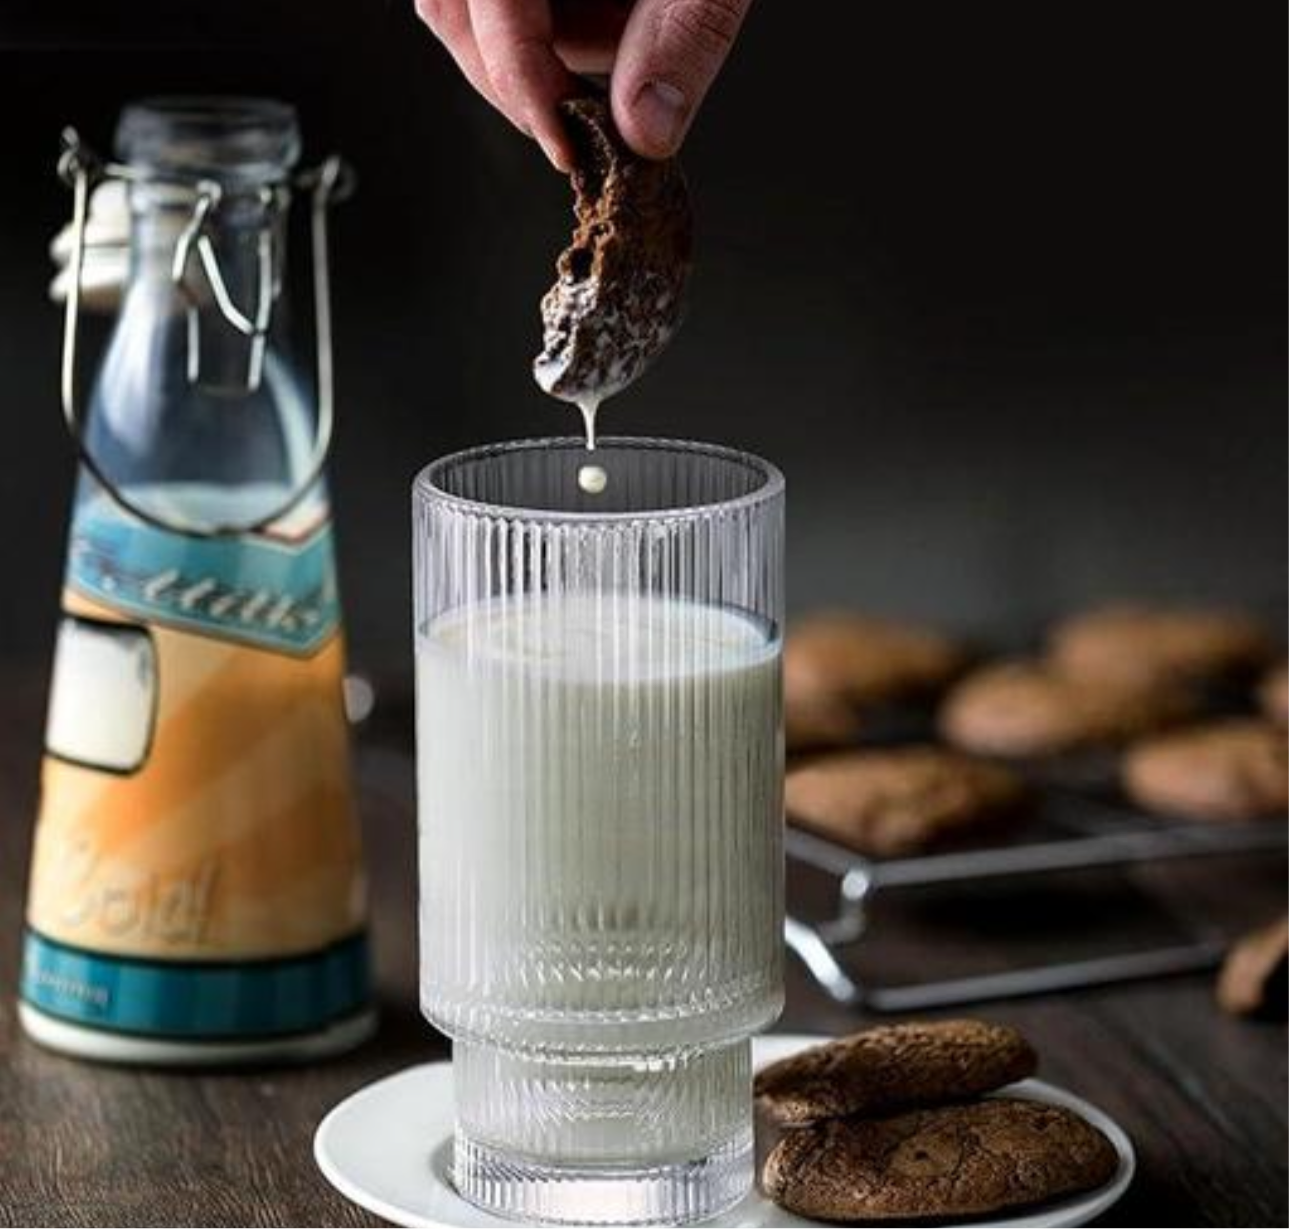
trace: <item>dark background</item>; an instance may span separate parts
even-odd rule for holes
[[[789,475],[791,604],[846,601],[988,634],[1024,633],[1049,613],[1100,597],[1136,594],[1283,610],[1286,546],[1284,13],[1269,6],[811,4],[761,0],[685,151],[700,224],[688,324],[659,368],[603,412],[606,431],[720,439],[773,457]],[[29,0],[0,9],[0,98],[6,118],[0,174],[0,517],[0,655],[43,660],[53,630],[72,466],[55,407],[59,314],[46,300],[47,242],[70,208],[52,173],[59,127],[70,120],[105,150],[122,101],[151,92],[263,91],[298,103],[311,156],[339,148],[360,168],[362,191],[335,219],[340,431],[332,470],[354,656],[377,671],[403,671],[409,647],[408,481],[422,461],[470,442],[575,429],[573,414],[536,391],[527,368],[539,340],[537,304],[569,226],[566,184],[464,85],[404,1],[74,4]]]

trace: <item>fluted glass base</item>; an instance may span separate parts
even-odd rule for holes
[[[692,1223],[716,1216],[740,1202],[752,1188],[754,1147],[750,1128],[712,1153],[696,1159],[644,1167],[632,1165],[554,1165],[508,1154],[475,1141],[458,1130],[455,1141],[453,1172],[455,1185],[462,1197],[493,1215],[527,1223],[625,1226]]]
[[[591,1225],[637,1225],[692,1222],[714,1216],[739,1202],[752,1187],[753,1165],[749,1043],[743,1042],[709,1051],[640,1060],[598,1059],[570,1062],[516,1056],[493,1048],[458,1044],[454,1056],[458,1116],[454,1157],[454,1180],[462,1197],[493,1214],[521,1221]]]

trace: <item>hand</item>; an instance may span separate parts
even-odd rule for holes
[[[668,157],[677,151],[707,90],[728,54],[751,0],[607,0],[416,0],[417,13],[446,46],[471,84],[522,131],[536,139],[554,165],[565,172],[572,168],[573,152],[556,109],[559,101],[581,91],[574,73],[610,74],[613,117],[625,141],[640,155],[652,158]]]

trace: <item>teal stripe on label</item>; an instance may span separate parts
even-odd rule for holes
[[[336,627],[340,614],[329,525],[323,525],[304,542],[286,542],[255,534],[205,540],[168,532],[130,518],[105,498],[95,498],[78,508],[72,525],[67,582],[85,595],[132,614],[279,651],[308,652],[320,645]]]
[[[26,933],[20,993],[25,1001],[48,1014],[80,1024],[140,1035],[197,1040],[236,1039],[314,1031],[364,1008],[369,1000],[369,962],[366,938],[360,934],[305,957],[238,963],[167,962],[94,953],[53,941],[31,930]]]

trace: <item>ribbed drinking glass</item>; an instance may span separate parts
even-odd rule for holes
[[[782,1004],[782,742],[780,652],[783,594],[783,480],[773,465],[724,447],[670,441],[609,438],[593,454],[609,477],[603,493],[585,494],[576,479],[589,454],[577,439],[525,441],[476,449],[434,462],[414,482],[414,518],[422,1002],[427,1018],[453,1038],[457,1119],[453,1174],[462,1196],[496,1214],[528,1221],[626,1225],[686,1221],[713,1215],[747,1195],[752,1179],[750,1036],[776,1019]]]

